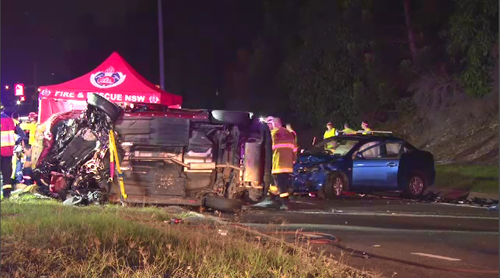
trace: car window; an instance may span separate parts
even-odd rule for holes
[[[308,150],[308,153],[313,154],[319,154],[324,153],[325,149],[330,150],[331,154],[339,156],[343,156],[349,152],[359,141],[354,139],[348,139],[342,138],[332,137],[318,143]]]
[[[360,147],[360,152],[364,159],[369,159],[380,158],[381,154],[381,150],[379,142],[370,142]]]
[[[392,142],[390,143],[386,143],[385,145],[386,147],[386,151],[385,158],[398,158],[401,147],[402,144],[398,142]]]

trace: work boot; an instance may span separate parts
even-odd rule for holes
[[[3,198],[5,199],[9,199],[11,195],[11,189],[3,189]]]
[[[280,198],[280,202],[281,204],[279,209],[282,210],[286,210],[286,211],[290,210],[290,202],[289,198]]]

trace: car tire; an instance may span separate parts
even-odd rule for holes
[[[242,207],[243,203],[238,199],[229,199],[219,196],[211,195],[207,195],[204,199],[204,206],[210,208],[221,211],[226,212],[235,212],[242,209]]]
[[[343,193],[347,186],[346,182],[342,174],[338,173],[332,173],[328,175],[327,180],[324,185],[323,188],[325,196],[329,199],[332,199],[340,197],[344,194]]]
[[[252,121],[250,112],[238,111],[215,110],[210,113],[211,115],[211,119],[212,123],[221,124],[226,124],[245,125],[249,125]]]
[[[419,171],[415,171],[406,179],[403,185],[403,188],[402,197],[412,199],[416,199],[421,197],[427,186],[427,182],[423,173]]]
[[[88,97],[87,102],[101,111],[107,114],[114,123],[117,120],[121,114],[123,110],[117,105],[109,101],[105,98],[97,94],[90,94]]]

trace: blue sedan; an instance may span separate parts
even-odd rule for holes
[[[295,193],[317,192],[320,197],[333,198],[340,196],[345,192],[368,193],[376,191],[400,191],[405,198],[419,198],[426,188],[434,183],[435,178],[434,157],[430,152],[419,150],[407,142],[394,136],[372,135],[342,135],[323,140],[301,155],[294,167],[294,180],[293,185]]]

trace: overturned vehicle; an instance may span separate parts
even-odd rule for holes
[[[253,117],[252,113],[239,111],[170,109],[160,105],[135,105],[124,109],[96,94],[89,96],[87,111],[71,111],[55,115],[49,121],[44,136],[44,148],[38,160],[34,174],[41,184],[50,185],[50,193],[64,200],[70,198],[79,202],[98,202],[107,201],[126,204],[169,204],[203,206],[223,211],[239,210],[244,202],[258,202],[264,197],[269,187],[272,163],[272,143],[268,127]],[[114,137],[119,159],[116,171],[110,158],[110,137]],[[124,192],[120,191],[119,176],[123,179]]]

